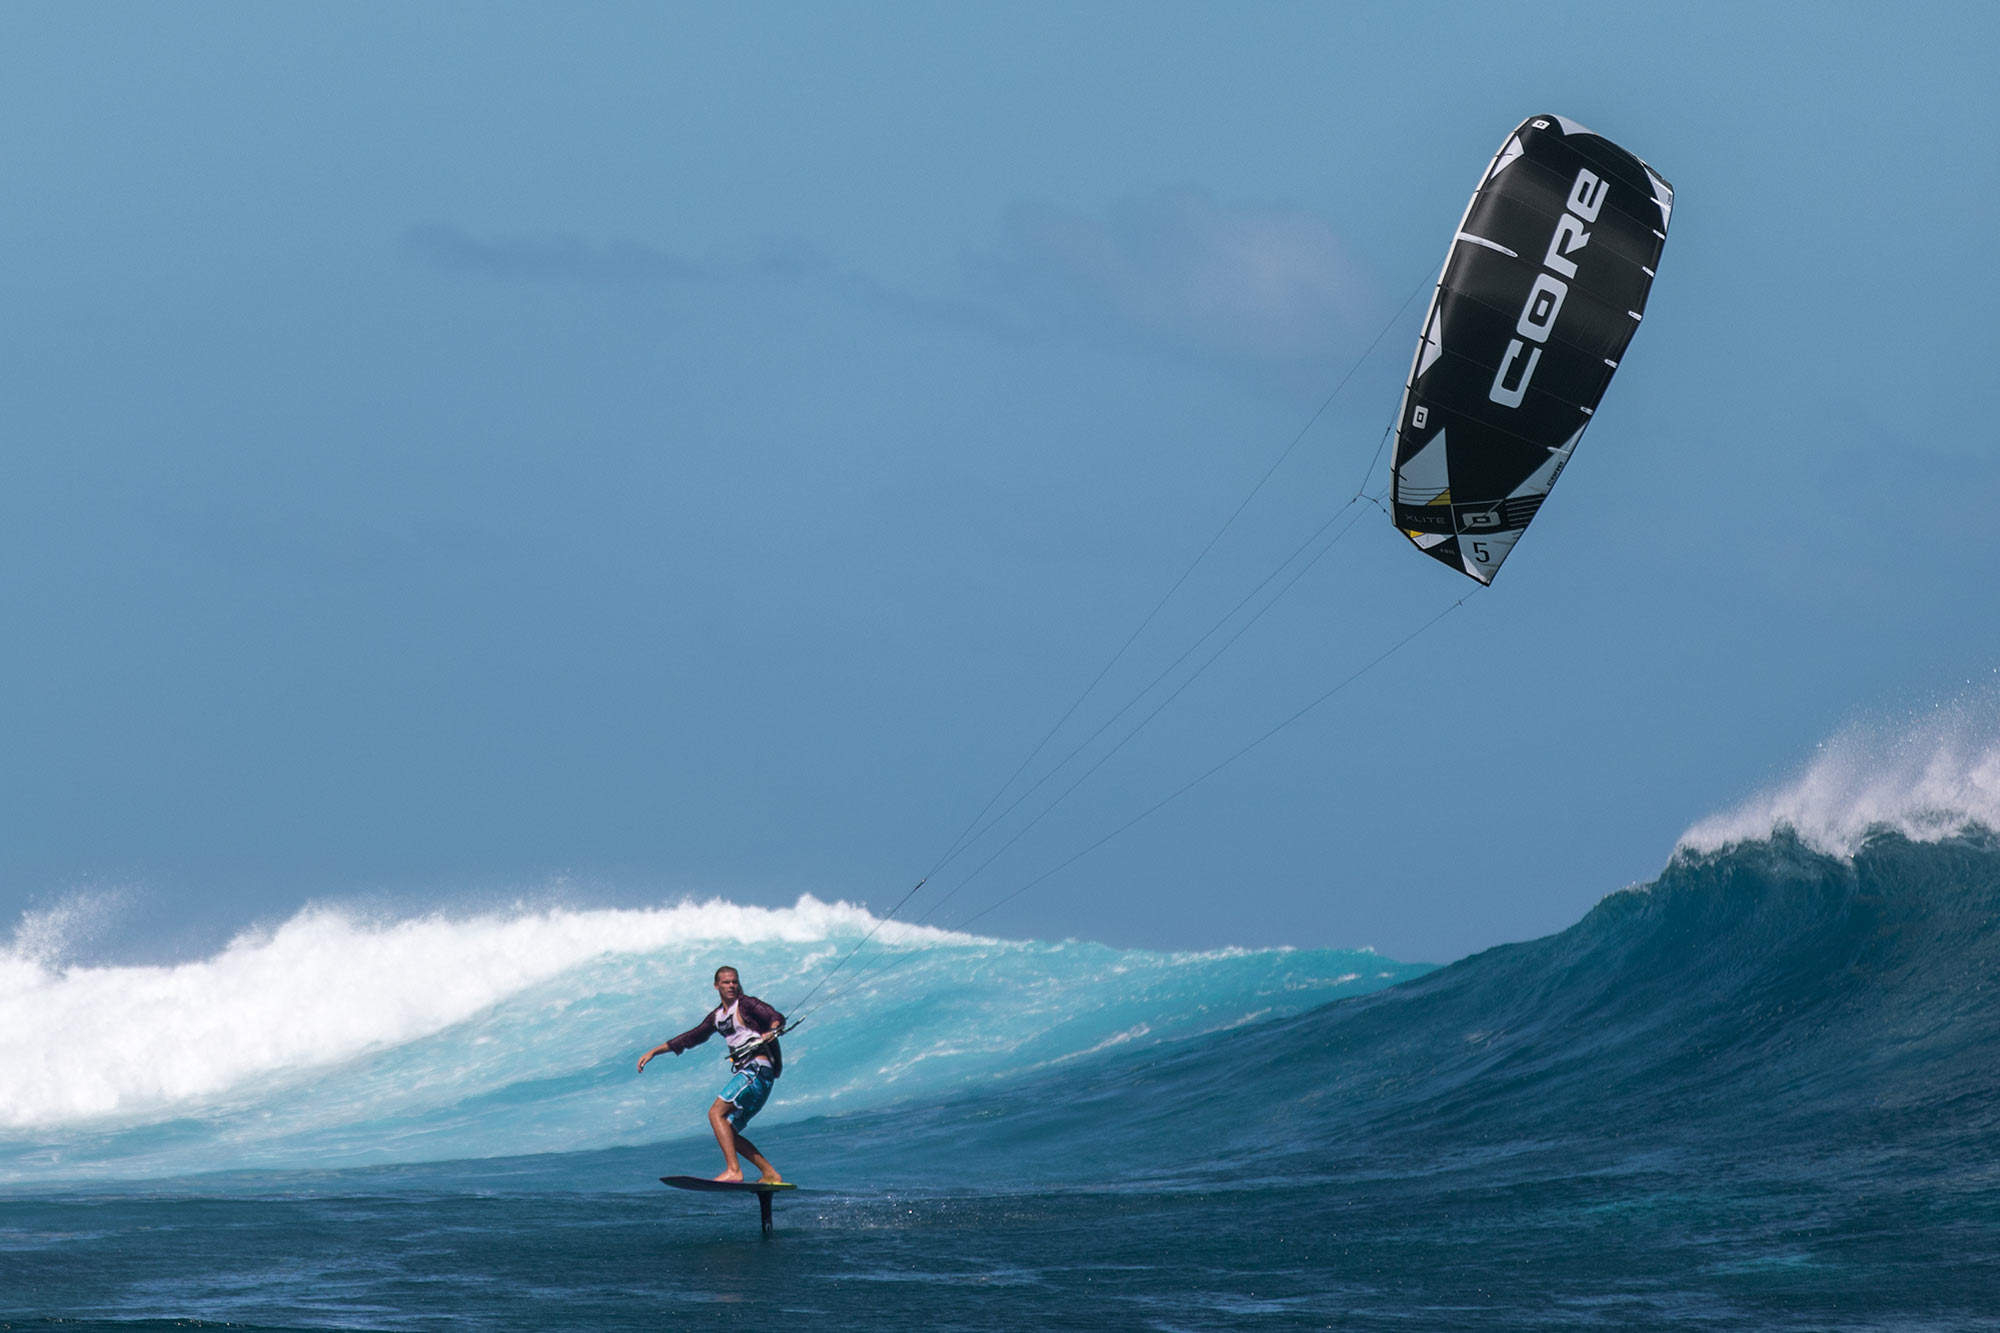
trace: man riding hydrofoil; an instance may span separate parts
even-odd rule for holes
[[[782,1070],[782,1054],[776,1037],[786,1028],[784,1016],[759,998],[744,995],[736,969],[724,965],[714,973],[714,985],[721,1003],[696,1026],[641,1055],[637,1067],[641,1072],[652,1058],[667,1051],[677,1055],[719,1033],[724,1038],[734,1074],[710,1107],[708,1119],[725,1159],[726,1170],[712,1179],[724,1182],[742,1182],[739,1153],[760,1169],[760,1184],[782,1184],[781,1175],[740,1131],[764,1104]]]

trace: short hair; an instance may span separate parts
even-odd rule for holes
[[[729,972],[737,975],[740,982],[740,973],[736,968],[726,965],[717,968],[712,978],[712,982],[719,982],[721,976],[723,972]]]

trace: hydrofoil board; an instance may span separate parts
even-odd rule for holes
[[[791,1182],[767,1183],[756,1181],[729,1182],[689,1176],[669,1176],[659,1178],[663,1183],[676,1188],[693,1191],[755,1194],[758,1199],[762,1229],[767,1236],[772,1232],[772,1199],[775,1193],[796,1188]]]
[[[676,1188],[696,1191],[769,1193],[773,1191],[795,1189],[795,1185],[790,1182],[766,1183],[755,1181],[729,1182],[690,1176],[669,1176],[660,1178],[661,1182]]]

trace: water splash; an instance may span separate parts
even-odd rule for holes
[[[1765,838],[1782,829],[1794,832],[1809,845],[1829,854],[1849,857],[1873,834],[1890,830],[1916,841],[1934,842],[1975,828],[2000,829],[2000,688],[1986,687],[1909,718],[1851,726],[1819,746],[1811,760],[1793,777],[1729,810],[1698,821],[1679,838],[1679,849],[1710,853],[1732,844]]]
[[[0,967],[8,964],[58,968],[72,959],[86,946],[103,935],[130,899],[124,889],[80,888],[68,893],[52,907],[24,911],[5,947],[0,947]]]

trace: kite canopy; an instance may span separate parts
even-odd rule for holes
[[[1673,195],[1670,185],[1636,156],[1561,116],[1533,116],[1511,133],[1496,154],[1455,235],[1424,324],[1399,416],[1392,480],[1392,520],[1420,550],[1488,585],[1567,464],[1640,323],[1666,236]]]

